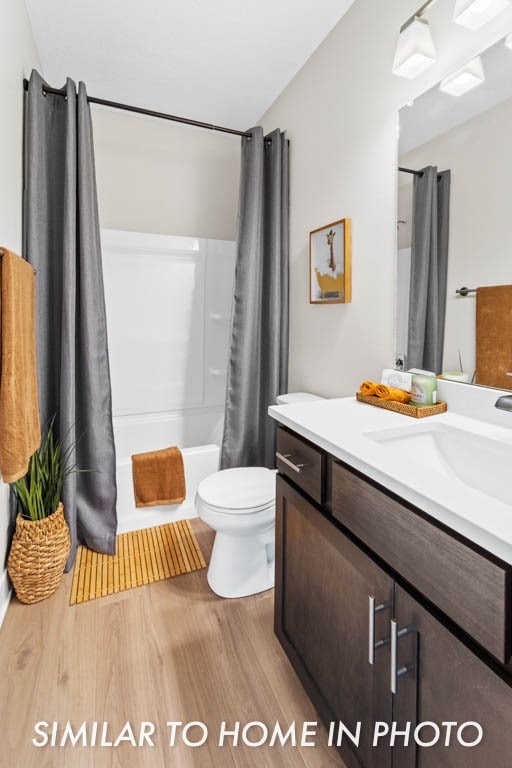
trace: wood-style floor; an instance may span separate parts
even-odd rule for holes
[[[326,747],[327,734],[320,724],[315,747],[218,747],[217,742],[220,723],[262,721],[272,727],[277,720],[283,726],[319,719],[273,633],[273,591],[240,600],[222,600],[209,591],[205,569],[77,606],[68,606],[72,574],[67,574],[58,593],[42,603],[26,607],[13,598],[0,633],[0,767],[5,768],[217,768],[344,768],[336,750]],[[127,720],[137,729],[141,720],[156,723],[155,746],[138,748],[125,743],[118,747],[34,747],[31,742],[36,721],[59,722],[61,730],[68,720],[76,727],[83,721],[108,721],[115,736]],[[210,737],[203,747],[169,746],[167,721],[203,721],[209,726]],[[198,520],[192,523],[208,562],[213,539],[212,532]],[[199,730],[190,731],[191,739],[199,738]]]

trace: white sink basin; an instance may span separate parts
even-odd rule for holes
[[[440,472],[508,505],[512,506],[512,444],[507,443],[444,424],[430,423],[368,432],[364,433],[365,437],[380,444],[404,466],[411,462],[422,465],[427,474],[432,470]]]

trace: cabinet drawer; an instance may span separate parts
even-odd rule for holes
[[[276,461],[279,472],[287,477],[313,499],[319,503],[323,502],[324,460],[324,454],[320,449],[281,427],[277,431],[277,446]]]
[[[333,515],[391,567],[501,662],[507,662],[510,656],[511,567],[475,546],[467,545],[462,538],[427,520],[418,512],[363,479],[357,474],[338,462],[333,463]]]

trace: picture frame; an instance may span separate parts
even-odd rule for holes
[[[309,233],[309,253],[310,273],[309,288],[311,304],[326,304],[347,303],[351,302],[351,219],[343,218],[314,230]]]

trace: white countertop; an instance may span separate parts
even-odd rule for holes
[[[377,443],[365,436],[367,432],[434,422],[448,425],[512,445],[512,430],[451,412],[418,420],[356,401],[353,397],[328,400],[322,400],[270,407],[269,413],[271,417],[367,476],[508,563],[512,565],[512,507],[472,488],[457,479],[426,467],[422,462],[421,455],[408,456],[406,461],[400,461],[382,444]],[[512,478],[503,478],[503,482],[512,482]]]

